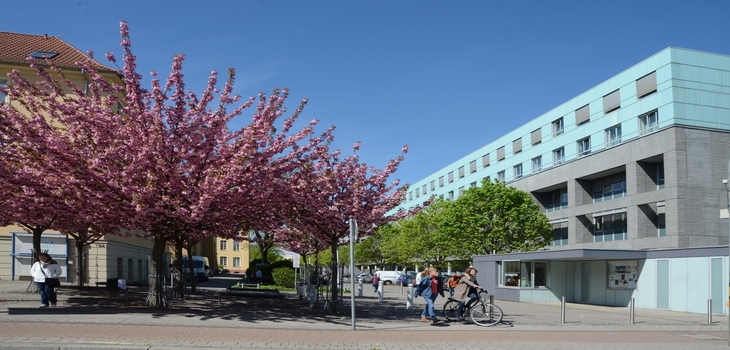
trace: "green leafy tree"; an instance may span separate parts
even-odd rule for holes
[[[442,231],[459,250],[461,256],[533,251],[548,246],[552,238],[552,231],[548,220],[528,193],[508,186],[504,182],[484,180],[481,186],[468,189],[455,201],[446,207],[443,224]]]
[[[441,199],[436,199],[417,214],[401,222],[400,230],[401,232],[400,236],[397,240],[401,246],[399,255],[404,259],[408,257],[412,257],[410,261],[402,263],[409,263],[415,260],[440,269],[446,266],[446,260],[460,254],[461,250],[458,244],[453,243],[449,231],[444,229],[444,224],[448,210],[452,203]]]
[[[277,246],[272,245],[268,245],[268,248],[262,250],[266,251],[266,259],[263,259],[262,255],[262,251],[259,246],[259,243],[251,243],[251,248],[249,249],[250,259],[252,261],[260,262],[264,264],[268,264],[279,261],[283,258],[282,249]]]
[[[381,246],[383,239],[381,231],[377,230],[373,236],[364,239],[357,243],[356,242],[354,253],[356,265],[369,265],[373,264],[379,266],[383,266],[386,262]]]

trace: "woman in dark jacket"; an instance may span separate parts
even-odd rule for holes
[[[421,317],[421,321],[428,322],[429,320],[434,324],[440,322],[436,317],[434,306],[436,298],[440,295],[444,298],[443,281],[438,276],[438,271],[432,267],[423,271],[427,273],[421,280],[414,294],[415,297],[422,296],[426,299],[426,306],[423,311]]]

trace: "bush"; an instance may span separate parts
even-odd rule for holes
[[[295,283],[294,276],[294,269],[289,267],[282,267],[273,269],[272,274],[274,281],[275,285],[289,288],[294,288]]]

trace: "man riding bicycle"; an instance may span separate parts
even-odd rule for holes
[[[453,297],[454,299],[459,301],[459,305],[457,311],[458,321],[464,321],[464,307],[469,308],[479,297],[478,291],[483,289],[478,283],[476,279],[477,270],[472,267],[468,267],[464,272],[455,289]]]

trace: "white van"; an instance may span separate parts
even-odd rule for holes
[[[397,283],[397,280],[400,275],[402,275],[402,271],[377,271],[376,273],[384,284],[388,285]]]

